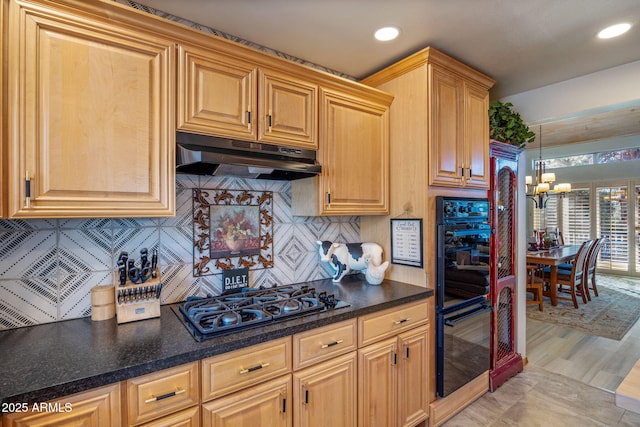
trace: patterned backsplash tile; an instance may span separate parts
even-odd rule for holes
[[[125,250],[138,259],[140,248],[159,249],[158,263],[163,284],[162,304],[178,302],[191,295],[219,294],[221,290],[221,275],[193,277],[193,259],[192,188],[262,191],[273,191],[274,239],[274,268],[250,271],[250,279],[253,286],[297,283],[331,277],[332,272],[319,261],[317,240],[331,240],[345,242],[359,242],[359,217],[297,217],[292,215],[290,183],[285,181],[250,180],[226,177],[202,177],[178,174],[176,179],[177,199],[177,214],[175,218],[148,219],[144,218],[34,220],[0,220],[0,330],[75,318],[91,316],[91,287],[114,284],[116,263],[119,252]]]

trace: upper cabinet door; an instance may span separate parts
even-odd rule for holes
[[[445,68],[433,64],[429,66],[430,74],[431,105],[430,153],[430,185],[487,189],[488,185],[489,134],[488,123],[488,89],[475,84]]]
[[[175,46],[170,40],[90,15],[71,15],[50,5],[39,6],[12,2],[9,11],[8,70],[9,104],[8,136],[10,217],[87,217],[170,216],[175,214],[175,134],[174,117]]]
[[[259,89],[258,98],[260,103],[259,112],[258,140],[262,141],[309,149],[317,150],[318,146],[317,134],[318,130],[317,95],[318,89],[316,84],[290,76],[269,71],[259,70]]]
[[[253,141],[257,139],[258,118],[256,88],[257,67],[243,61],[238,61],[226,55],[192,46],[180,45],[178,49],[179,53],[178,80],[178,129],[199,133],[236,138]]]
[[[431,185],[460,186],[464,184],[464,159],[462,109],[462,83],[455,76],[443,69],[430,65],[429,69],[430,75],[431,109],[430,113],[431,117],[430,139],[429,150],[430,154],[429,165]]]
[[[355,215],[388,214],[389,196],[389,106],[376,103],[361,97],[336,91],[322,89],[321,94],[321,121],[322,125],[321,134],[322,143],[319,149],[319,158],[323,169],[319,179],[322,215]]]
[[[466,132],[465,139],[466,155],[468,171],[466,178],[465,186],[483,189],[487,189],[489,182],[489,121],[488,117],[489,99],[489,95],[487,90],[481,87],[465,82],[465,117],[466,123],[465,128]]]

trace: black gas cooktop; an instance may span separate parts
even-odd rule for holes
[[[221,335],[226,333],[264,324],[268,322],[274,322],[321,311],[331,310],[350,306],[346,302],[335,299],[334,295],[323,292],[316,292],[315,288],[304,286],[288,285],[268,288],[244,288],[237,292],[218,296],[196,297],[189,297],[185,303],[171,308],[185,325],[197,341]]]

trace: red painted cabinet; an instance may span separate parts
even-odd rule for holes
[[[516,352],[516,313],[517,309],[516,264],[516,198],[517,166],[520,149],[514,146],[498,142],[492,142],[490,146],[490,170],[491,174],[489,196],[493,234],[491,240],[490,286],[493,309],[492,319],[490,371],[490,390],[494,391],[508,379],[523,370],[522,356]]]

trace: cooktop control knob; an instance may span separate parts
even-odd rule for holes
[[[451,202],[445,202],[444,207],[443,205],[443,210],[446,216],[451,216],[455,214],[456,210],[456,208],[455,203]]]

